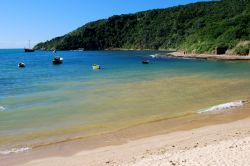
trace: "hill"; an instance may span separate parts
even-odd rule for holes
[[[222,1],[217,1],[201,2],[180,6],[164,9],[159,9],[135,13],[135,14],[116,15],[109,18],[88,23],[85,25],[65,35],[42,43],[37,44],[34,48],[41,50],[49,50],[53,49],[66,50],[74,50],[80,48],[87,50],[122,49],[169,49],[184,50],[189,52],[202,53],[215,53],[215,48],[226,48],[228,54],[248,54],[250,46],[250,0],[224,0]]]

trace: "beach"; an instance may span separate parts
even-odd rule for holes
[[[82,165],[95,166],[113,165],[111,166],[145,166],[168,165],[222,165],[249,165],[250,161],[248,157],[250,154],[250,118],[245,119],[223,124],[213,125],[185,131],[180,131],[167,134],[150,137],[132,141],[121,145],[117,145],[98,148],[93,150],[81,151],[73,155],[60,157],[49,157],[37,160],[34,160],[24,164],[16,164],[20,166],[78,166]]]
[[[250,165],[250,49],[250,26],[249,22],[250,10],[250,0],[193,0],[165,1],[161,0],[149,1],[121,1],[117,3],[113,0],[99,0],[87,1],[75,0],[74,3],[64,0],[56,1],[22,2],[2,1],[2,18],[0,49],[0,166],[215,166]]]
[[[6,157],[0,160],[3,166],[79,166],[83,165],[90,166],[116,166],[167,165],[245,165],[249,165],[250,162],[246,156],[250,154],[250,127],[249,104],[243,107],[233,108],[220,113],[216,112],[198,114],[195,116],[170,120],[164,120],[147,124],[140,125],[136,127],[129,128],[112,133],[87,139],[79,139],[40,147],[21,153],[17,153]]]
[[[39,51],[30,54],[36,56],[27,56],[20,50],[1,50],[0,55],[3,59],[0,63],[3,67],[3,71],[0,75],[1,79],[0,90],[0,160],[1,166],[30,165],[49,165],[45,162],[56,165],[132,165],[146,162],[156,155],[156,158],[164,158],[159,150],[170,146],[165,151],[170,154],[182,150],[192,150],[193,143],[199,143],[199,147],[203,147],[200,138],[207,135],[191,135],[193,130],[203,131],[208,126],[226,124],[250,117],[249,110],[249,103],[250,83],[249,74],[250,68],[248,62],[214,61],[203,61],[192,59],[179,59],[170,57],[164,58],[152,58],[153,55],[166,54],[166,52],[144,51],[58,51],[57,53],[65,59],[64,64],[56,66],[51,63],[51,52]],[[16,65],[16,60],[25,62],[27,66],[25,69],[19,69]],[[96,71],[91,68],[94,63],[102,65],[102,70]],[[235,137],[223,137],[220,141],[224,141]],[[149,60],[149,64],[145,65],[140,62]],[[243,124],[239,131],[247,128]],[[188,140],[180,140],[190,138],[191,144]],[[209,142],[204,142],[208,145],[213,145]],[[213,143],[219,143],[218,139]],[[46,67],[41,67],[41,63]],[[212,129],[208,132],[213,133]]]

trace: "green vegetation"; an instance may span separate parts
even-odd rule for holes
[[[113,16],[107,19],[91,22],[63,36],[55,38],[49,41],[36,45],[34,49],[49,50],[53,49],[66,50],[74,50],[80,48],[84,48],[85,50],[122,49],[171,49],[184,50],[189,52],[202,53],[214,53],[216,48],[220,47],[227,48],[229,53],[245,54],[249,53],[249,44],[243,45],[239,43],[249,43],[250,39],[250,0],[225,0],[221,1],[216,1],[202,2],[181,6],[174,7],[166,9],[161,9],[153,10],[131,14]]]
[[[227,52],[227,54],[234,54],[245,55],[249,55],[250,49],[249,50],[250,46],[250,41],[242,41],[244,42],[239,42],[233,49]]]

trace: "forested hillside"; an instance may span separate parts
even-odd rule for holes
[[[250,0],[224,0],[222,1],[213,1],[196,3],[164,9],[153,10],[131,14],[113,16],[107,19],[91,22],[63,36],[55,38],[49,41],[36,45],[34,49],[47,50],[55,49],[64,50],[74,50],[80,48],[87,50],[120,49],[173,49],[182,50],[199,53],[213,53],[217,47],[228,48],[227,54],[248,54],[250,45]]]

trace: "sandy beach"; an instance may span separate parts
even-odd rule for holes
[[[166,54],[161,54],[155,56],[158,58],[164,58],[168,57],[169,59],[169,57],[176,58],[193,59],[197,59],[214,60],[228,60],[230,61],[243,60],[241,61],[246,60],[250,60],[250,56],[246,56],[232,55],[220,55],[204,54],[196,54],[188,53],[184,54],[183,52],[173,52]]]
[[[0,54],[0,166],[225,166],[250,166],[250,7],[250,0],[178,0],[130,1],[98,0],[88,1],[78,0],[70,1],[66,0],[54,1],[45,0],[34,2],[13,0],[15,1],[1,1]]]
[[[250,118],[245,119],[223,124],[219,124],[186,131],[181,131],[131,141],[125,144],[105,147],[79,152],[73,155],[61,157],[50,157],[31,161],[27,163],[18,165],[19,166],[79,166],[83,165],[92,166],[99,166],[108,165],[117,166],[119,165],[124,166],[128,166],[132,165],[137,166],[142,166],[149,165],[147,166],[162,165],[249,165],[250,161],[248,157],[250,154]]]

